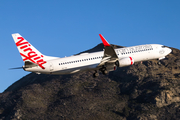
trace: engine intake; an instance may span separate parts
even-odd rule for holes
[[[122,58],[115,62],[116,66],[118,67],[122,67],[129,66],[134,64],[134,59],[131,57],[124,57],[126,58]]]

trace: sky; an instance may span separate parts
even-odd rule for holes
[[[9,86],[21,78],[30,73],[22,70],[9,70],[9,68],[19,67],[23,66],[23,62],[12,38],[11,34],[15,33],[19,33],[42,53],[49,56],[62,57],[69,56],[93,48],[101,42],[99,34],[103,35],[109,43],[124,46],[131,46],[145,44],[161,44],[180,49],[180,0],[105,0],[30,0],[0,0],[0,54],[1,58],[0,77],[0,93],[4,91]]]

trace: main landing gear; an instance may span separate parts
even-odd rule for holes
[[[108,72],[105,67],[101,69],[101,72],[105,75],[109,74],[108,73]]]
[[[106,67],[104,67],[99,70],[103,73],[101,74],[107,75],[108,74],[108,70],[107,72]],[[93,75],[94,78],[99,76],[99,73],[96,69],[95,72]]]
[[[95,73],[93,75],[94,78],[99,76],[99,74],[96,70]]]
[[[101,68],[98,69],[100,70],[95,70],[95,74],[94,72],[93,77],[98,77],[99,76],[99,72],[97,71],[101,71],[103,73],[101,74],[107,75],[109,71],[117,70],[116,69],[118,66],[119,68],[119,61],[117,61],[113,64],[109,64],[109,67],[106,62]]]

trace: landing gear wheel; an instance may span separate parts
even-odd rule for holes
[[[107,76],[108,72],[107,70],[103,70],[102,72],[105,76],[106,74]]]
[[[160,65],[161,65],[161,61],[158,61],[157,64]]]
[[[96,71],[93,75],[94,78],[99,76],[99,73],[97,72]]]

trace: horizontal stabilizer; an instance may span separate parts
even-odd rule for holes
[[[18,67],[14,68],[9,68],[9,70],[19,69],[23,69],[23,67]]]
[[[38,64],[30,62],[31,61],[25,61],[24,67],[26,68],[30,68],[38,66]]]

